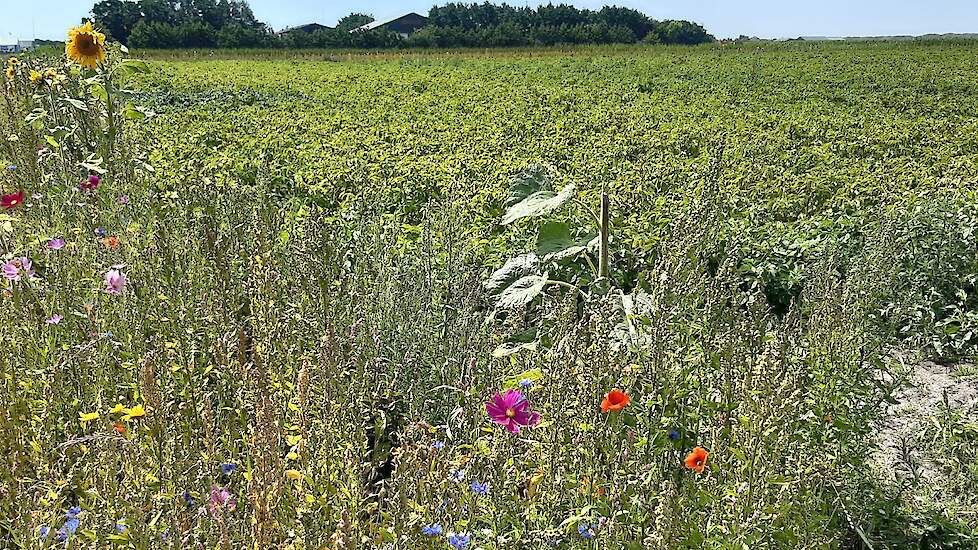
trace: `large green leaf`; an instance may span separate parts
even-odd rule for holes
[[[512,206],[522,201],[534,193],[545,190],[551,190],[549,170],[544,166],[539,164],[532,164],[525,170],[513,177],[512,182],[508,190],[508,195],[506,205],[508,207]]]
[[[500,358],[509,356],[523,350],[534,351],[537,347],[537,341],[538,331],[537,327],[532,327],[527,330],[510,336],[505,342],[500,345],[492,352],[492,356],[496,358]]]
[[[509,259],[500,269],[496,270],[484,284],[485,290],[491,294],[497,294],[508,287],[517,280],[526,276],[537,272],[539,265],[539,259],[534,253],[529,253]]]
[[[540,216],[553,212],[573,197],[576,190],[574,184],[569,184],[558,193],[548,190],[541,190],[533,193],[521,201],[507,208],[502,220],[501,224],[506,225],[522,218]]]
[[[547,274],[541,275],[529,275],[521,278],[505,289],[498,297],[498,306],[504,308],[512,308],[521,307],[527,304],[535,298],[541,293],[548,282]]]
[[[537,241],[537,254],[546,261],[557,261],[574,256],[586,250],[597,250],[601,239],[593,234],[588,234],[581,237],[576,237],[571,234],[570,226],[564,222],[549,221],[543,224],[539,231]]]

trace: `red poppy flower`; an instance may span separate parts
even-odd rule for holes
[[[708,451],[702,447],[696,447],[686,458],[684,462],[686,467],[699,473],[703,473],[706,467],[707,460],[709,455]]]
[[[627,405],[630,403],[630,397],[624,392],[618,389],[614,389],[606,394],[601,404],[601,409],[604,414],[610,411],[620,411]]]
[[[25,191],[19,191],[14,193],[0,196],[0,205],[5,209],[10,210],[15,208],[23,202],[25,198]]]
[[[108,236],[101,239],[101,242],[108,248],[112,250],[118,249],[120,244],[119,238],[115,236]]]
[[[113,429],[119,434],[123,434],[125,433],[127,429],[122,423],[118,422],[114,422],[112,425]]]

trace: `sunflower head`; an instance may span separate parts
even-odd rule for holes
[[[40,72],[35,70],[31,70],[29,76],[31,83],[37,84],[41,82],[44,76]]]
[[[18,59],[16,57],[12,56],[10,57],[9,57],[7,61],[8,65],[12,66],[17,64],[18,63]]]
[[[12,80],[16,77],[16,72],[15,68],[12,66],[6,69],[6,75],[8,79]]]
[[[104,62],[106,57],[105,38],[104,34],[95,30],[90,21],[82,25],[68,30],[68,39],[65,46],[65,52],[68,58],[82,66],[91,69],[96,68],[100,62]]]

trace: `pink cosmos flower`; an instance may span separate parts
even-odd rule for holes
[[[25,191],[17,191],[17,192],[0,196],[0,207],[1,207],[7,210],[12,210],[24,202],[25,198]]]
[[[34,273],[31,262],[28,258],[24,257],[15,258],[3,264],[2,269],[4,278],[13,281],[20,281],[23,277],[29,279],[33,277]]]
[[[113,295],[120,295],[124,293],[127,280],[125,274],[115,267],[105,274],[106,292]]]
[[[521,392],[514,390],[507,390],[504,395],[496,392],[486,404],[487,412],[493,422],[504,426],[510,432],[516,434],[520,433],[522,427],[532,427],[539,423],[540,417],[539,413],[530,411],[530,405],[527,399]]]
[[[46,323],[50,325],[54,325],[58,324],[63,320],[63,316],[59,314],[56,314],[46,319],[45,322]]]
[[[99,186],[100,182],[100,176],[92,174],[85,180],[79,183],[79,188],[84,191],[93,191]]]
[[[66,243],[64,239],[60,238],[56,238],[54,239],[50,239],[47,244],[47,248],[51,250],[60,250],[64,248]]]
[[[236,507],[236,498],[225,488],[220,488],[216,486],[212,486],[208,505],[211,515],[217,517],[223,508],[229,512],[233,512]]]

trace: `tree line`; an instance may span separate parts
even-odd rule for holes
[[[374,20],[370,15],[354,13],[342,18],[335,27],[310,32],[296,31],[275,34],[270,27],[256,18],[245,0],[101,0],[92,7],[92,19],[115,40],[136,48],[410,48],[545,46],[568,44],[626,44],[640,42],[670,44],[697,44],[715,41],[702,26],[688,21],[658,21],[635,9],[605,6],[599,10],[582,9],[566,4],[540,6],[536,8],[503,5],[451,3],[430,8],[427,25],[406,38],[384,29],[350,32]]]

